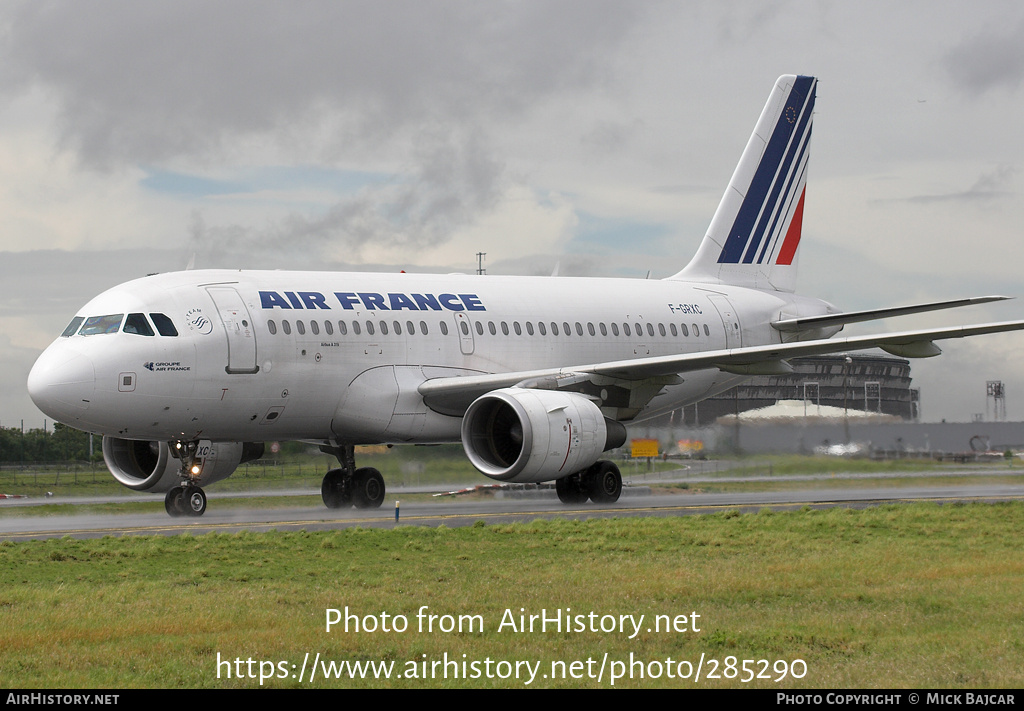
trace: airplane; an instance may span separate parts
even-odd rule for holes
[[[146,276],[105,291],[81,308],[61,335],[40,355],[28,378],[28,392],[42,412],[72,427],[103,435],[103,459],[117,481],[136,491],[164,492],[167,514],[199,516],[207,509],[204,487],[230,476],[240,464],[262,456],[265,441],[299,440],[317,444],[340,463],[323,477],[321,492],[326,507],[378,508],[386,495],[380,471],[355,465],[355,445],[461,443],[471,463],[485,476],[503,482],[555,482],[557,496],[567,504],[616,502],[622,490],[621,473],[603,453],[625,444],[625,423],[642,421],[719,394],[751,375],[790,372],[789,358],[877,347],[907,358],[940,354],[934,341],[1024,329],[1024,320],[832,339],[846,324],[1007,299],[989,296],[852,312],[795,292],[817,79],[787,74],[777,80],[699,248],[686,267],[666,279],[591,278],[225,270],[195,270]]]

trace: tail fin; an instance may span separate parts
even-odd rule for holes
[[[785,75],[777,80],[697,253],[688,265],[671,279],[727,284],[789,292],[795,289],[797,248],[800,242],[808,157],[817,79],[813,77]]]

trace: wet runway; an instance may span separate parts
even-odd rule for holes
[[[652,494],[646,486],[625,487],[622,498],[613,505],[588,504],[567,506],[559,502],[553,490],[534,492],[519,499],[506,495],[496,498],[462,498],[401,504],[399,522],[395,521],[394,500],[411,491],[399,489],[390,492],[383,507],[374,510],[326,509],[316,497],[310,496],[310,505],[271,509],[217,507],[218,495],[211,491],[207,513],[200,518],[171,518],[161,513],[8,517],[2,511],[14,502],[0,502],[0,540],[22,540],[60,537],[87,538],[128,535],[170,535],[192,533],[282,530],[330,530],[356,526],[388,528],[398,525],[465,527],[479,521],[490,523],[524,522],[539,518],[582,519],[600,517],[708,515],[728,508],[750,513],[765,508],[782,511],[807,506],[818,508],[841,506],[860,508],[892,502],[934,501],[939,503],[1024,500],[1024,482],[1017,484],[980,484],[974,485],[815,489],[795,491],[713,494],[698,493]]]

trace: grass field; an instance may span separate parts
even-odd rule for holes
[[[1020,547],[1024,504],[890,505],[859,511],[845,509],[669,518],[538,521],[528,524],[444,528],[152,537],[0,543],[0,679],[9,687],[237,687],[270,686],[400,687],[515,687],[530,686],[609,687],[613,670],[632,675],[614,681],[620,687],[1019,688],[1024,682],[1024,562]],[[567,610],[584,617],[585,631],[499,629],[504,616]],[[308,672],[317,653],[322,662],[393,663],[391,679],[323,679],[324,664],[311,685]],[[376,630],[325,629],[327,609],[347,609]],[[619,615],[644,616],[640,632],[609,630]],[[685,616],[686,631],[652,631],[656,615],[677,623]],[[382,613],[409,622],[406,631],[382,631]],[[417,611],[438,616],[433,632],[418,632]],[[461,618],[465,628],[446,632],[436,627]],[[704,654],[700,681],[693,675]]]

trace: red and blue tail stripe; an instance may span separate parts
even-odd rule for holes
[[[729,232],[718,259],[720,264],[791,264],[799,243],[809,144],[815,98],[816,78],[799,75],[792,84]]]

